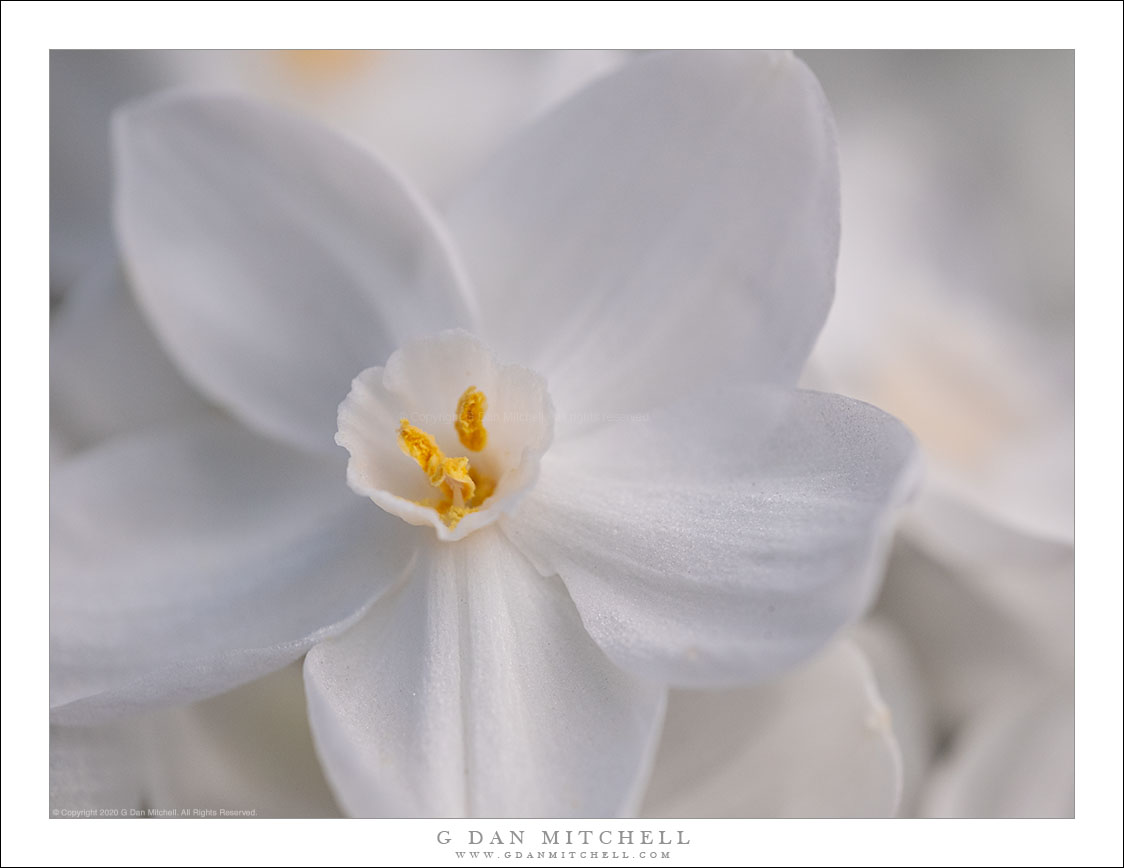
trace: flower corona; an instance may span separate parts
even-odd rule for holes
[[[494,482],[471,468],[467,457],[447,458],[431,435],[411,424],[407,418],[401,418],[398,434],[398,443],[401,450],[415,459],[426,474],[431,485],[442,493],[440,501],[421,501],[418,505],[429,506],[435,509],[448,528],[453,529],[466,514],[476,511],[495,489]],[[469,450],[480,451],[486,445],[487,433],[482,421],[488,404],[485,395],[470,385],[458,400],[456,428],[461,443]]]

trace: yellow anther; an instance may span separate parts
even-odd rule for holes
[[[441,501],[433,506],[448,528],[454,528],[465,515],[476,510],[494,492],[495,484],[491,480],[480,476],[470,465],[467,457],[447,458],[431,435],[402,418],[398,432],[398,445],[403,452],[416,460],[432,486],[442,493]],[[471,386],[463,395],[458,405],[458,419],[456,426],[462,442],[469,448],[477,450],[482,449],[487,436],[482,424],[487,399]],[[462,422],[466,421],[471,434],[462,433]],[[471,437],[479,446],[470,446],[465,437]]]
[[[401,418],[398,436],[398,443],[401,450],[415,459],[426,474],[432,485],[439,486],[444,480],[444,456],[434,439],[426,432],[411,425],[407,418]]]
[[[472,451],[480,451],[485,447],[487,440],[487,432],[483,424],[484,416],[487,410],[487,400],[484,394],[477,390],[475,386],[469,386],[461,396],[457,405],[457,419],[455,426],[460,442],[468,449]]]

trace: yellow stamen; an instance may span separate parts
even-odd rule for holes
[[[487,409],[487,401],[485,395],[473,386],[469,386],[459,399],[456,412],[458,417],[455,426],[460,442],[468,449],[472,451],[480,451],[485,447],[487,440],[487,431],[482,423]]]
[[[451,495],[455,506],[462,506],[466,502],[471,500],[476,490],[476,485],[469,472],[469,466],[467,456],[458,458],[446,458],[444,464],[445,484],[449,486]]]
[[[401,450],[415,459],[426,474],[433,486],[440,486],[444,480],[444,455],[432,437],[422,430],[412,425],[404,418],[400,420],[398,443]]]
[[[449,528],[454,528],[465,515],[475,511],[495,491],[495,483],[470,466],[467,457],[447,458],[432,436],[411,424],[406,418],[401,418],[398,433],[398,445],[403,452],[416,460],[433,487],[443,494],[439,503],[423,503],[434,508]],[[484,449],[487,433],[482,424],[487,405],[485,395],[470,386],[458,402],[458,419],[455,425],[462,444],[474,451]]]

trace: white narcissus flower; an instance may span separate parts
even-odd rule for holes
[[[214,695],[302,657],[316,748],[342,807],[356,815],[611,815],[636,811],[660,730],[668,686],[713,687],[759,683],[807,659],[870,603],[892,511],[912,484],[915,444],[898,422],[864,403],[792,388],[830,304],[838,234],[838,194],[832,126],[815,78],[787,54],[693,53],[649,57],[598,83],[522,134],[440,216],[370,154],[306,122],[236,97],[167,96],[130,109],[116,122],[117,223],[125,262],[145,314],[182,372],[221,412],[110,441],[60,468],[52,482],[52,708],[58,723],[94,722],[142,708]]]

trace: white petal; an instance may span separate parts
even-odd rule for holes
[[[503,356],[547,373],[557,406],[584,412],[625,412],[658,404],[669,394],[719,371],[757,382],[794,382],[830,306],[838,237],[838,183],[834,137],[827,108],[817,82],[802,63],[785,53],[686,52],[645,57],[591,86],[519,136],[448,211],[481,299],[483,336]]]
[[[932,762],[937,745],[937,735],[925,683],[906,640],[886,618],[870,616],[852,629],[848,635],[865,655],[873,673],[880,694],[888,707],[893,723],[893,731],[900,750],[902,765],[902,795],[899,816],[915,816],[918,797]]]
[[[50,805],[54,816],[67,817],[69,811],[139,810],[144,806],[143,757],[137,745],[137,727],[134,723],[92,727],[51,726],[50,731]],[[92,817],[105,816],[93,812]]]
[[[91,275],[74,288],[52,320],[50,338],[51,426],[62,431],[71,450],[85,449],[109,437],[208,411],[209,404],[186,382],[169,359],[137,307],[115,264],[112,268]]]
[[[671,410],[602,428],[576,440],[556,443],[543,459],[540,480],[514,513],[501,519],[500,526],[542,573],[562,576],[591,634],[614,661],[640,675],[680,686],[730,686],[760,681],[810,656],[844,625],[859,616],[877,588],[882,550],[893,510],[912,488],[916,456],[912,438],[898,422],[872,407],[837,396],[764,388],[734,387],[693,394]]]
[[[810,664],[780,680],[752,688],[722,692],[671,691],[664,732],[642,814],[656,817],[892,817],[900,795],[901,767],[888,713],[864,656],[853,643],[841,641]]]
[[[1073,540],[1073,400],[1058,372],[1058,359],[1046,348],[1021,346],[1027,340],[980,305],[915,288],[903,295],[897,282],[890,288],[877,288],[872,298],[859,293],[862,302],[827,325],[803,384],[838,392],[872,402],[902,419],[920,439],[929,458],[928,482],[980,510],[1027,532]],[[881,281],[866,277],[863,284],[875,289]]]
[[[957,739],[948,758],[937,769],[922,807],[927,816],[962,818],[1023,818],[1074,817],[1075,807],[1075,730],[1073,688],[1054,694],[999,703]]]
[[[470,322],[465,287],[425,205],[371,155],[311,123],[242,98],[171,96],[148,101],[118,115],[115,127],[118,231],[128,266],[143,307],[174,358],[197,385],[257,429],[311,449],[331,450],[338,406],[355,374],[382,360],[406,338]]]
[[[405,51],[337,52],[267,51],[230,53],[224,70],[200,70],[216,81],[227,86],[233,75],[252,82],[258,93],[293,104],[364,141],[432,196],[439,198],[462,181],[516,129],[534,115],[622,61],[622,52],[589,50],[567,51],[487,51],[471,50]],[[205,66],[218,52],[182,52],[196,66]]]
[[[68,463],[52,480],[51,621],[52,708],[59,722],[95,720],[142,706],[186,701],[218,693],[291,662],[315,642],[347,625],[399,575],[411,554],[416,534],[347,490],[339,464],[314,460],[220,420],[185,428],[120,440]]]
[[[622,61],[620,51],[376,51],[366,52],[61,50],[50,54],[51,287],[68,291],[95,257],[111,251],[109,122],[111,112],[122,103],[174,84],[238,90],[297,108],[368,144],[430,194],[444,193],[497,147],[510,132],[534,115]]]
[[[496,520],[500,514],[513,509],[538,476],[539,462],[553,436],[553,407],[544,381],[538,374],[520,366],[500,364],[485,344],[460,329],[409,342],[392,355],[385,366],[366,369],[353,381],[351,390],[340,407],[337,443],[349,450],[348,481],[353,490],[411,524],[432,526],[442,541],[455,541]],[[402,451],[397,442],[398,427],[403,417],[429,434],[448,457],[467,456],[473,469],[495,484],[494,494],[452,528],[447,527],[435,509],[422,503],[434,500],[435,491],[415,459]],[[459,399],[469,386],[475,386],[488,400],[484,423],[487,434],[484,449],[470,452],[459,441],[455,426]]]
[[[878,610],[911,642],[939,724],[945,727],[961,725],[1001,694],[1036,689],[1048,680],[1071,678],[1074,664],[1074,551],[1071,545],[1028,537],[997,524],[972,510],[926,494],[909,513],[904,534],[892,553]]]
[[[353,815],[434,816],[608,816],[634,811],[663,715],[664,691],[635,680],[614,667],[588,637],[560,581],[541,577],[494,529],[484,529],[458,543],[435,545],[410,579],[343,636],[320,645],[307,656],[305,670],[312,729],[324,764],[341,804]]]
[[[308,724],[300,664],[294,664],[278,672],[217,697],[185,707],[159,712],[148,721],[147,744],[150,760],[148,806],[164,810],[191,807],[223,808],[237,811],[254,810],[256,817],[332,817],[340,815],[315,755]]]
[[[50,178],[50,266],[52,290],[68,294],[89,270],[113,251],[109,140],[108,131],[111,112],[122,103],[171,83],[161,52],[116,50],[55,50],[50,53],[50,140],[49,144]]]

